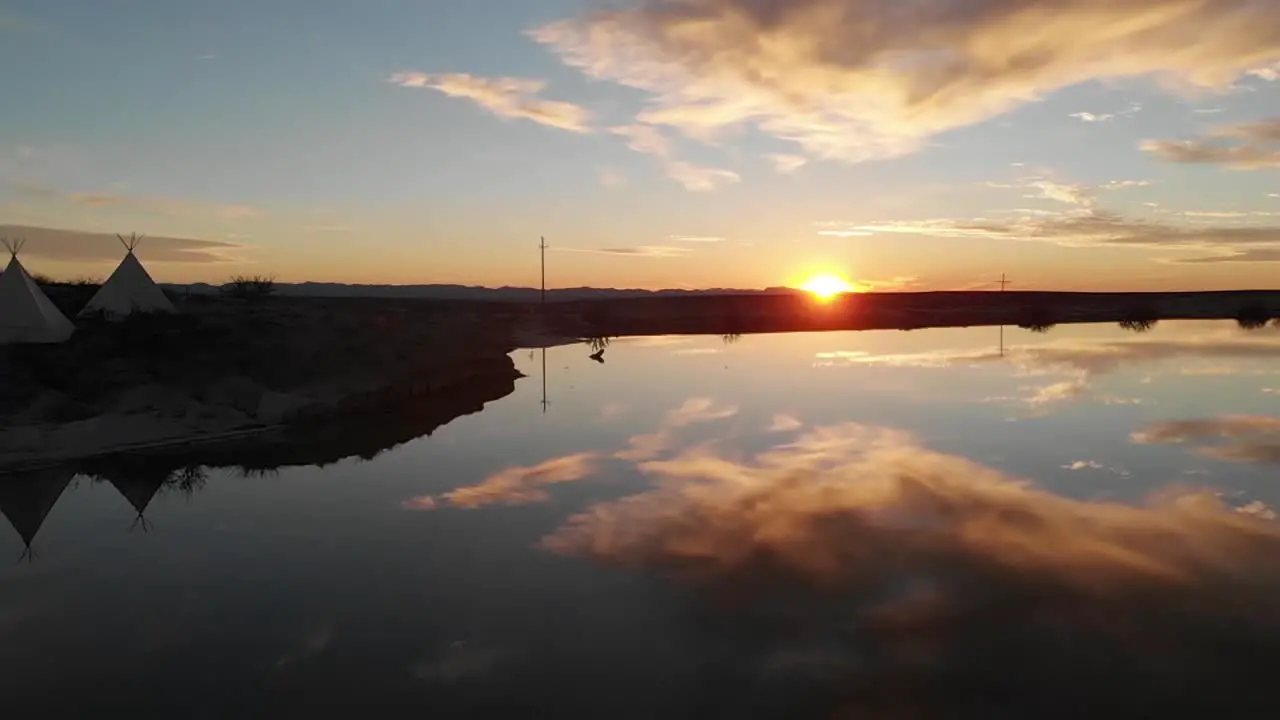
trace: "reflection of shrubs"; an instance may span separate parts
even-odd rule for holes
[[[596,336],[585,339],[592,353],[600,353],[607,349],[611,344],[612,338],[605,336]]]
[[[1158,321],[1156,320],[1138,320],[1126,319],[1118,322],[1120,328],[1134,332],[1141,333],[1147,332],[1154,328]]]
[[[1123,329],[1140,333],[1148,332],[1154,328],[1159,320],[1157,312],[1151,306],[1136,306],[1127,309],[1118,324]]]
[[[261,300],[273,294],[276,290],[274,278],[270,276],[256,275],[250,276],[238,275],[233,277],[222,288],[223,293],[230,297],[250,301]]]
[[[727,345],[731,345],[737,343],[741,339],[742,333],[727,333],[721,335],[722,342]]]
[[[1259,329],[1267,325],[1272,320],[1272,312],[1264,305],[1256,303],[1250,303],[1239,308],[1236,313],[1235,318],[1240,327],[1247,330]]]
[[[1019,324],[1019,328],[1027,330],[1036,333],[1046,333],[1053,329],[1056,325],[1055,323],[1026,323],[1024,324]]]

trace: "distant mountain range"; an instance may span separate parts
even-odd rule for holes
[[[457,285],[367,285],[331,283],[305,282],[301,283],[276,283],[275,294],[283,296],[308,297],[348,297],[509,301],[518,302],[537,301],[540,297],[540,289],[534,288],[505,286],[497,288]],[[782,287],[749,290],[719,288],[694,290],[678,289],[647,290],[641,289],[611,289],[580,287],[547,290],[547,301],[567,301],[592,299],[710,295],[773,294],[790,294],[798,291]],[[199,283],[189,285],[161,283],[162,287],[174,293],[215,294],[221,290],[221,286]]]

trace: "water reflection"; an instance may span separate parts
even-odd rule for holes
[[[24,546],[20,560],[32,561],[36,556],[33,543],[47,517],[75,475],[74,469],[55,468],[29,474],[20,478],[8,478],[6,482],[0,482],[0,510],[20,537]]]
[[[1075,717],[1081,705],[1102,716],[1146,716],[1172,709],[1266,718],[1277,712],[1265,658],[1280,650],[1277,456],[1280,327],[1242,332],[1235,323],[1165,322],[1136,335],[1112,321],[1096,327],[1060,325],[1048,336],[1010,327],[1003,358],[994,328],[760,336],[733,343],[716,336],[611,339],[608,364],[594,364],[581,344],[513,355],[529,380],[506,381],[454,404],[418,408],[415,415],[269,437],[259,444],[103,458],[26,479],[0,478],[0,508],[18,533],[0,532],[0,551],[41,550],[36,562],[0,568],[0,706],[41,707],[48,716],[81,716],[107,704],[230,717],[358,705],[383,716],[500,717]],[[544,413],[549,375],[556,375],[556,413]]]
[[[1230,712],[1258,708],[1269,694],[1254,652],[1280,647],[1273,606],[1280,593],[1280,525],[1227,509],[1210,493],[1184,495],[1144,507],[1074,501],[1029,488],[1025,482],[957,457],[929,451],[901,432],[847,424],[817,429],[745,462],[703,450],[645,464],[641,470],[658,478],[656,490],[593,506],[544,539],[546,549],[667,577],[705,592],[727,623],[723,641],[748,655],[774,655],[762,681],[777,681],[779,666],[808,676],[808,687],[848,713],[901,712],[904,704],[944,717],[1057,717],[1063,692],[1095,709],[1155,712],[1190,707]],[[803,649],[821,656],[817,674],[811,658],[788,658]]]

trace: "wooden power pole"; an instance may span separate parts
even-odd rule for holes
[[[541,237],[539,246],[541,257],[541,303],[545,305],[546,295],[546,284],[545,280],[546,276],[545,269],[545,251],[548,247],[545,241],[545,237]]]

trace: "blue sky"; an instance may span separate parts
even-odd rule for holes
[[[1028,288],[1269,287],[1280,250],[1280,28],[1280,7],[1243,0],[1143,0],[1097,10],[1096,3],[986,0],[900,18],[902,5],[888,0],[690,0],[674,8],[645,0],[607,17],[590,0],[338,0],[184,3],[158,1],[0,0],[0,84],[9,100],[0,109],[0,222],[5,234],[30,236],[28,265],[55,274],[106,274],[116,249],[96,233],[139,232],[154,237],[141,253],[165,279],[217,281],[235,272],[270,272],[285,280],[412,283],[530,284],[536,281],[538,236],[552,243],[550,280],[556,285],[764,287],[830,271],[866,287],[972,287],[1006,270]]]

